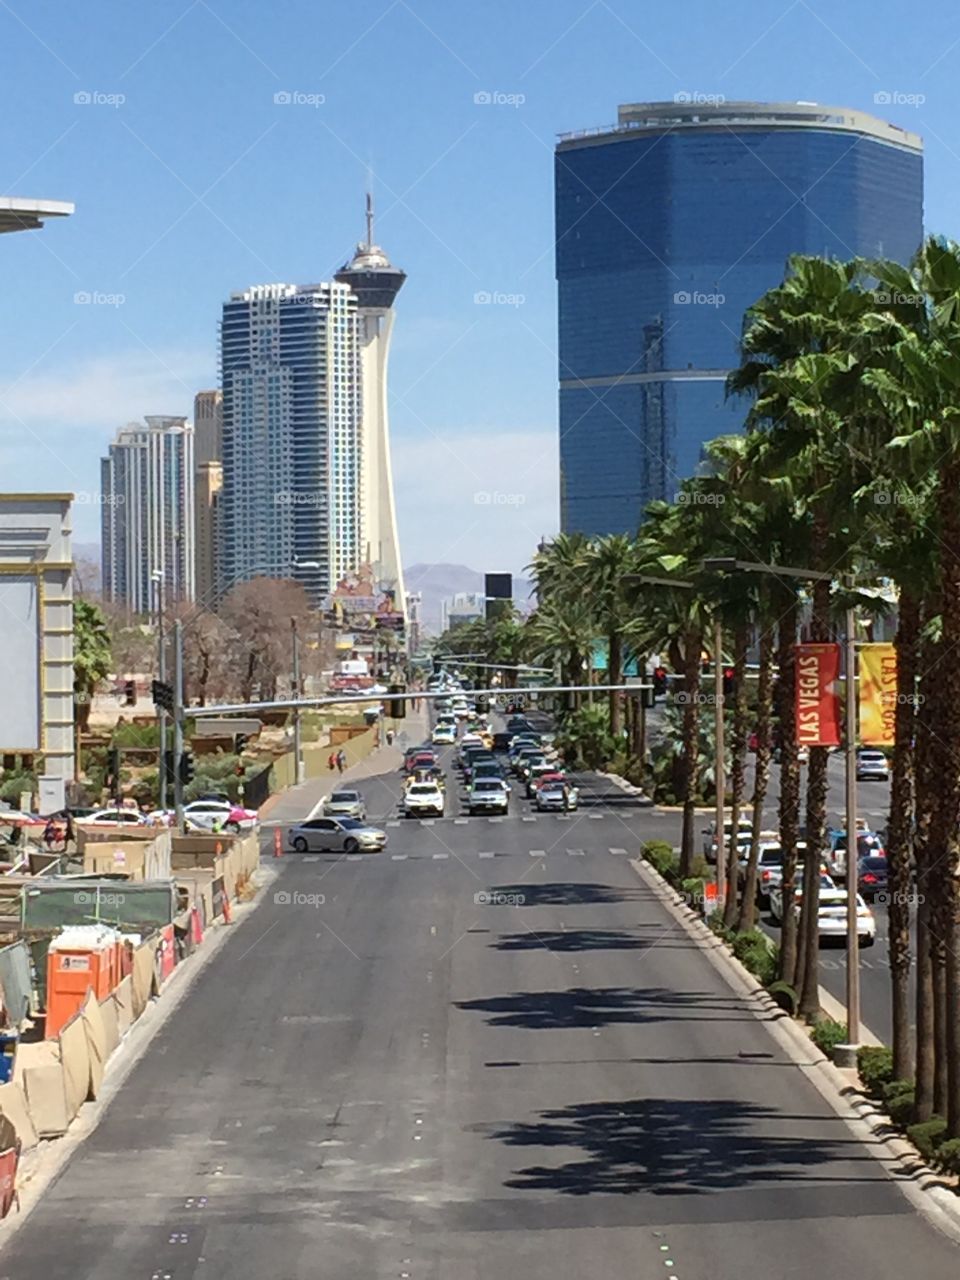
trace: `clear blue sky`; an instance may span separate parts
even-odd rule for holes
[[[330,277],[361,234],[363,192],[371,169],[379,212],[376,237],[410,276],[399,300],[392,370],[392,425],[404,560],[464,561],[476,568],[520,569],[557,520],[555,301],[552,246],[552,151],[556,132],[613,122],[619,102],[668,99],[683,91],[765,100],[811,100],[875,111],[925,136],[927,229],[958,236],[960,8],[935,0],[919,8],[886,1],[690,0],[679,6],[625,0],[273,0],[122,0],[3,0],[0,4],[0,92],[5,130],[0,193],[74,200],[77,214],[38,233],[4,237],[0,377],[0,488],[77,490],[76,537],[98,537],[98,460],[118,424],[147,413],[191,413],[193,391],[216,384],[216,336],[220,302],[232,290],[267,280],[306,282]],[[480,291],[523,296],[520,305],[476,305]],[[74,303],[77,292],[124,296],[122,305]],[[873,95],[885,92],[925,99],[877,108]],[[485,91],[513,101],[475,103]],[[284,92],[309,100],[276,103]]]

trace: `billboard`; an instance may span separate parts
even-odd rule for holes
[[[798,745],[810,747],[838,746],[840,742],[840,718],[837,692],[840,664],[840,646],[835,643],[813,643],[796,645],[796,691],[795,698],[796,720],[796,737]]]
[[[41,748],[41,640],[38,610],[38,582],[35,574],[0,576],[0,616],[3,620],[2,648],[6,675],[4,686],[2,738],[0,745],[9,752],[34,752]]]

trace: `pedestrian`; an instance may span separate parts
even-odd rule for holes
[[[387,729],[386,734],[386,741],[388,746],[392,746],[394,739],[394,733],[393,729]]]
[[[328,767],[331,772],[333,772],[337,765],[337,757],[336,753],[331,752],[328,758]]]
[[[343,774],[346,763],[346,758],[345,753],[342,748],[337,754],[336,761],[337,768],[340,774]]]

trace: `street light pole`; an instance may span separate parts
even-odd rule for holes
[[[845,614],[846,724],[845,769],[846,816],[847,958],[846,990],[847,1004],[847,1041],[848,1055],[860,1042],[860,968],[858,914],[858,876],[856,742],[857,728],[855,611],[851,604]]]
[[[721,620],[716,616],[714,626],[714,677],[715,729],[716,845],[717,849],[716,864],[717,910],[723,911],[728,888],[725,867],[726,861],[726,844],[724,836],[725,782],[723,697],[722,644],[723,636]]]
[[[182,775],[183,740],[183,644],[182,623],[178,618],[174,623],[174,747],[173,751],[174,767],[174,799],[176,828],[182,835],[184,827],[184,791]]]
[[[301,712],[298,704],[294,710],[294,740],[295,780],[298,784],[303,782],[305,777],[302,743]],[[296,617],[291,617],[291,623],[293,658],[293,694],[299,700],[301,696],[300,679],[300,649],[298,628]]]

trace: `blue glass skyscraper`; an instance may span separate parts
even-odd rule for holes
[[[725,376],[739,361],[738,346],[745,309],[783,278],[786,259],[791,253],[909,259],[922,239],[922,145],[919,137],[862,112],[809,104],[659,103],[621,106],[615,127],[562,136],[555,153],[560,404],[561,528],[596,534],[636,530],[649,500],[673,497],[681,479],[695,472],[704,442],[742,426],[744,404],[724,401]]]

